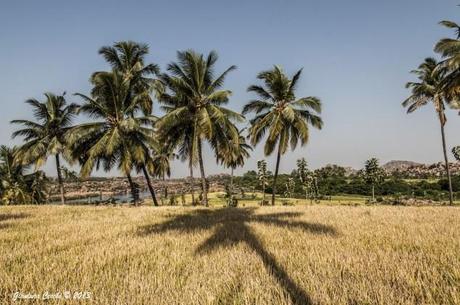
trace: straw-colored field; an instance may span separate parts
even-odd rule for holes
[[[201,208],[179,207],[118,207],[20,206],[0,208],[0,304],[165,304],[408,304],[460,304],[460,208],[450,207],[331,206],[315,205],[290,207]],[[46,301],[35,299],[13,301],[15,291],[35,298],[52,297],[59,298]],[[67,301],[65,291],[72,292]],[[79,295],[74,292],[90,292]]]
[[[309,199],[295,198],[282,198],[277,195],[277,204],[281,204],[286,203],[290,205],[305,205],[316,204],[337,205],[335,204],[344,205],[350,205],[365,204],[369,197],[348,195],[336,196],[332,196],[328,199],[324,199],[316,201],[313,201]],[[244,199],[238,199],[239,206],[244,207],[257,207],[262,200],[262,193],[257,192],[255,193],[249,193]],[[221,207],[226,205],[225,192],[213,192],[208,195],[210,206]],[[185,199],[186,205],[191,205],[192,200],[191,195],[187,194],[184,199]],[[152,199],[146,198],[144,202],[145,205],[153,205]],[[177,205],[182,205],[180,196],[176,196]],[[266,194],[265,199],[271,203],[271,194]],[[168,201],[163,202],[167,205]],[[239,198],[239,196],[235,197]]]

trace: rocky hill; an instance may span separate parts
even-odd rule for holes
[[[402,177],[411,178],[436,178],[441,177],[445,175],[445,167],[443,162],[441,162],[430,164],[425,164],[409,161],[391,161],[381,166],[389,173],[400,173]],[[454,163],[450,163],[450,167],[452,175],[460,175],[460,163],[456,162]]]
[[[399,171],[406,170],[409,168],[416,166],[420,166],[423,165],[423,164],[411,161],[393,160],[386,163],[382,166],[386,171],[391,172],[399,170]]]

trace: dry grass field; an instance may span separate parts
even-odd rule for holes
[[[419,207],[302,205],[295,206],[223,208],[159,207],[26,206],[0,207],[0,304],[165,304],[408,304],[460,304],[460,207]],[[35,294],[42,299],[45,293],[63,293],[71,292],[71,298],[41,300],[33,299],[12,301],[14,292]],[[89,300],[73,300],[73,292],[91,292]]]

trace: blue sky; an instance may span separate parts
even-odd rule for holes
[[[304,70],[297,96],[315,95],[323,101],[324,130],[312,131],[309,145],[284,156],[281,162],[281,172],[291,172],[297,158],[305,157],[313,169],[331,163],[359,168],[367,158],[374,156],[384,162],[394,159],[412,160],[422,162],[436,162],[442,159],[439,126],[431,105],[408,116],[400,104],[408,94],[403,84],[414,78],[408,73],[427,56],[433,56],[433,45],[439,38],[452,36],[451,32],[437,24],[441,19],[459,20],[458,1],[409,0],[365,1],[100,1],[3,1],[0,5],[0,144],[19,144],[20,140],[11,140],[12,127],[8,122],[13,119],[31,117],[31,112],[23,102],[30,97],[41,98],[43,92],[89,93],[88,78],[93,71],[107,69],[107,65],[97,52],[100,47],[121,40],[131,40],[148,43],[150,47],[148,61],[158,63],[163,70],[167,63],[175,59],[175,51],[191,48],[201,52],[217,51],[220,56],[218,67],[221,71],[234,63],[239,68],[228,76],[226,87],[234,92],[229,107],[238,111],[253,96],[245,91],[247,86],[255,82],[255,74],[276,64],[282,65],[290,75],[303,66]],[[459,132],[460,118],[455,111],[448,111],[447,139],[450,147],[460,143]],[[255,167],[256,160],[263,158],[262,144],[253,151],[253,157],[239,173]],[[207,173],[219,173],[225,170],[214,164],[212,152],[206,151]],[[178,162],[173,169],[174,176],[187,175],[187,168]],[[44,167],[47,172],[54,176],[54,165],[50,163]],[[272,167],[275,157],[271,156],[266,159]],[[68,95],[70,101],[79,102],[78,98]]]

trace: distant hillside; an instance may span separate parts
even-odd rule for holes
[[[408,178],[420,178],[441,177],[445,175],[445,168],[444,163],[440,162],[431,164],[424,164],[411,161],[391,161],[381,166],[389,173],[400,172],[404,176]],[[450,168],[452,175],[460,175],[460,162],[450,162]]]
[[[419,166],[423,165],[423,164],[411,161],[395,160],[393,160],[386,163],[382,166],[386,171],[390,172],[397,171],[397,170],[402,171],[407,170],[407,169],[412,167]]]
[[[351,176],[357,174],[358,170],[353,168],[354,167],[347,166],[349,167],[344,167],[345,171],[345,176],[348,176],[346,177]]]

